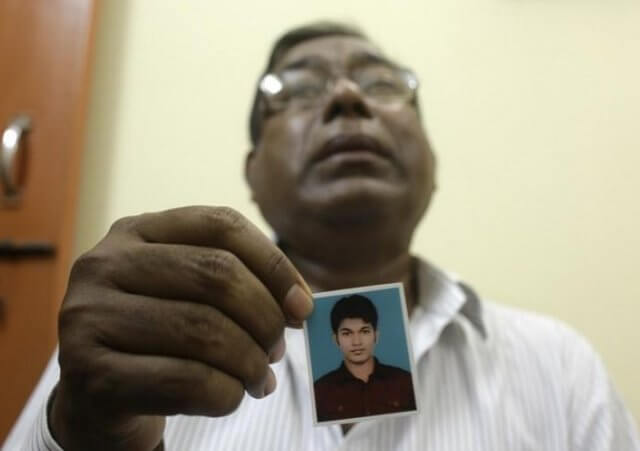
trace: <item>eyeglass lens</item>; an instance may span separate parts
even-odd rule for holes
[[[411,91],[405,73],[395,68],[384,65],[379,64],[364,66],[351,71],[348,78],[355,83],[366,97],[376,102],[387,103],[406,100]],[[323,98],[323,97],[335,82],[335,77],[324,71],[308,68],[295,68],[278,74],[283,86],[282,92],[272,100],[282,103],[304,106],[313,104]]]

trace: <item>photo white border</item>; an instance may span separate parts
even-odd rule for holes
[[[364,291],[374,291],[392,288],[398,289],[402,311],[402,317],[404,330],[405,342],[408,349],[409,361],[412,385],[416,405],[416,409],[399,412],[395,412],[344,419],[323,421],[318,421],[317,415],[310,347],[309,334],[307,321],[305,320],[303,325],[305,340],[305,347],[308,370],[309,388],[311,400],[313,421],[314,426],[324,426],[334,424],[339,424],[352,423],[380,418],[387,418],[411,415],[416,414],[420,412],[420,404],[417,381],[417,373],[409,331],[409,321],[403,284],[400,282],[365,286],[344,289],[313,293],[314,302],[318,299],[329,297],[353,294],[360,294]]]

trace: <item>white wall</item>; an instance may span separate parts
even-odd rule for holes
[[[428,129],[439,159],[439,193],[414,242],[415,251],[462,275],[486,297],[560,317],[587,336],[602,355],[615,382],[636,418],[640,418],[640,329],[636,324],[640,313],[640,213],[638,169],[640,165],[640,2],[631,0],[550,0],[399,1],[331,0],[308,4],[287,0],[244,2],[109,0],[102,5],[78,225],[77,253],[88,248],[103,235],[111,222],[119,216],[189,204],[231,205],[264,227],[242,179],[242,162],[248,143],[246,124],[252,90],[272,40],[288,26],[318,18],[344,19],[359,24],[390,53],[417,71],[422,81],[421,99]]]

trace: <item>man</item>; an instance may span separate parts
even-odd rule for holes
[[[250,117],[253,148],[246,160],[246,177],[255,201],[278,237],[279,248],[237,212],[229,208],[189,207],[117,220],[105,238],[74,264],[59,319],[59,381],[53,369],[45,375],[40,392],[56,384],[33,427],[25,449],[124,450],[178,449],[183,450],[426,449],[449,450],[630,450],[640,448],[632,420],[611,387],[602,364],[587,343],[568,328],[552,320],[481,302],[468,287],[409,253],[410,239],[435,190],[434,157],[419,119],[415,78],[355,29],[331,24],[294,29],[276,43]],[[396,282],[404,282],[417,368],[422,409],[420,415],[359,423],[345,433],[339,426],[313,427],[302,336],[298,329],[313,307],[309,291]]]
[[[314,383],[317,417],[318,421],[339,420],[391,413],[412,411],[416,409],[412,380],[409,372],[399,368],[381,363],[374,355],[374,350],[378,340],[378,314],[375,306],[369,298],[356,294],[342,298],[333,305],[330,315],[334,341],[343,355],[343,363],[336,369],[322,376]]]

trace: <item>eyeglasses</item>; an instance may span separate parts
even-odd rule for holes
[[[321,70],[314,68],[296,69],[286,70],[280,73],[269,73],[263,76],[259,84],[259,88],[271,109],[276,111],[288,108],[301,109],[310,108],[316,106],[322,102],[340,78],[326,70]],[[370,65],[352,71],[347,78],[355,84],[366,99],[372,103],[385,106],[405,103],[413,98],[418,87],[418,81],[415,75],[409,70],[385,65]]]

